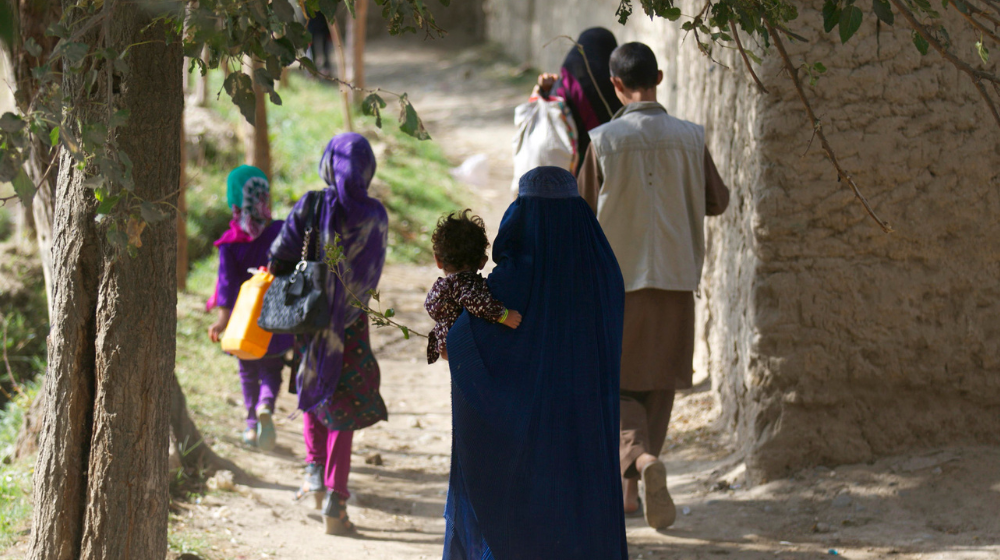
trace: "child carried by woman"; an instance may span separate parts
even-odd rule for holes
[[[436,324],[429,336],[427,352],[428,363],[434,363],[441,356],[447,359],[447,333],[464,309],[476,317],[515,329],[520,325],[522,317],[518,311],[508,309],[491,295],[485,280],[479,272],[486,264],[489,244],[483,220],[478,216],[470,216],[471,210],[467,209],[460,213],[453,213],[440,219],[432,238],[434,255],[437,266],[445,272],[446,276],[437,280],[429,291],[424,307]]]

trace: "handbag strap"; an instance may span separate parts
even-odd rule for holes
[[[309,209],[306,222],[308,224],[304,233],[301,257],[301,262],[309,261],[310,245],[314,245],[312,253],[315,259],[318,253],[318,248],[313,242],[319,243],[313,237],[318,237],[319,223],[320,205],[322,201],[322,193],[315,191],[309,191],[306,196],[312,197],[309,201]]]

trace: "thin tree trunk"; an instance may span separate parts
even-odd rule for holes
[[[45,34],[50,26],[60,19],[61,7],[58,2],[38,2],[25,0],[18,3],[18,19],[21,43],[13,46],[12,53],[13,72],[16,85],[16,101],[21,111],[26,111],[38,91],[39,85],[33,74],[33,69],[47,62],[55,45],[55,38]],[[53,196],[58,175],[58,164],[49,169],[57,159],[55,150],[51,149],[36,135],[32,143],[26,167],[26,171],[38,190],[29,208],[23,208],[22,222],[25,227],[23,234],[31,233],[37,241],[51,317],[52,285],[52,264],[51,255],[54,202]],[[40,56],[34,57],[20,46],[29,39],[33,39],[41,48]],[[52,70],[60,70],[58,62]]]
[[[246,163],[259,168],[271,179],[271,166],[270,147],[268,135],[267,108],[267,93],[254,79],[253,88],[255,96],[255,125],[244,122],[244,139]],[[261,61],[254,58],[252,64],[244,64],[249,67],[244,70],[252,76],[254,70],[263,66]]]
[[[345,129],[350,132],[354,131],[352,120],[349,88],[345,84],[348,80],[348,75],[346,69],[346,57],[344,51],[344,42],[342,41],[336,20],[327,23],[338,54],[338,79],[342,83],[338,84],[341,94],[341,102]]]
[[[177,263],[176,267],[177,277],[177,290],[186,291],[186,281],[188,273],[188,244],[186,224],[187,212],[186,204],[187,162],[187,150],[183,116],[180,124],[181,130],[179,141],[180,149],[180,168],[178,188],[176,225],[177,231]]]
[[[94,194],[83,183],[95,170],[77,168],[69,155],[63,154],[55,200],[53,319],[49,342],[49,371],[44,390],[46,407],[34,479],[34,518],[29,556],[31,560],[113,559],[158,560],[165,557],[167,546],[167,467],[169,399],[161,398],[169,391],[175,356],[176,296],[176,229],[169,219],[147,226],[135,258],[120,254],[106,239],[106,224],[96,223]],[[101,9],[110,11],[101,44],[127,54],[128,72],[116,76],[121,80],[113,93],[106,90],[108,67],[101,67],[96,94],[82,88],[83,74],[65,73],[63,87],[77,96],[68,106],[72,122],[107,118],[107,107],[92,101],[114,99],[113,108],[130,110],[129,124],[118,132],[118,143],[132,160],[135,194],[143,199],[174,201],[178,183],[180,126],[183,102],[180,42],[165,42],[164,29],[136,4],[122,0],[107,0]],[[100,39],[96,29],[81,39],[93,45]]]
[[[351,73],[353,85],[362,91],[366,86],[364,57],[365,53],[368,9],[368,0],[355,0],[355,18],[352,23],[351,28],[353,32],[350,42],[352,53]],[[364,97],[364,93],[357,90],[352,90],[352,98],[354,105],[360,105]]]

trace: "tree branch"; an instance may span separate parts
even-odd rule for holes
[[[774,44],[781,56],[785,68],[789,74],[814,130],[815,136],[819,138],[824,151],[836,169],[839,177],[849,185],[857,198],[861,201],[867,212],[878,224],[884,232],[889,233],[893,231],[890,225],[877,216],[867,199],[863,195],[852,177],[842,169],[822,129],[821,121],[816,117],[803,89],[798,73],[798,68],[793,65],[781,39],[770,20],[764,17],[764,22]]]
[[[982,83],[983,80],[989,81],[995,84],[1000,84],[1000,77],[988,72],[977,70],[967,63],[957,57],[942,45],[940,41],[921,24],[902,0],[889,0],[903,16],[915,31],[944,58],[959,70],[967,74],[975,87],[986,103],[996,122],[1000,127],[1000,113],[995,103]]]
[[[961,16],[965,19],[976,29],[980,31],[1000,46],[1000,36],[999,36],[973,17],[969,12],[972,10],[970,6],[969,11],[964,11],[958,10]]]
[[[1000,26],[1000,19],[981,8],[973,4],[967,0],[965,0],[965,5],[970,13],[982,17],[995,25]],[[954,0],[950,1],[957,9],[958,7]]]
[[[734,21],[730,19],[730,29],[739,51],[747,69],[751,75],[761,93],[765,94],[769,93],[753,69],[750,61],[739,37],[737,29]]]

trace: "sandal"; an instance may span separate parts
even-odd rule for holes
[[[672,525],[676,519],[676,508],[667,488],[666,477],[667,473],[665,465],[661,461],[657,460],[645,466],[641,472],[641,482],[640,495],[645,518],[649,526],[655,529],[664,529]]]
[[[247,428],[243,433],[242,437],[243,443],[251,447],[257,447],[257,432],[256,428]]]
[[[328,492],[324,505],[323,510],[326,526],[326,534],[331,535],[346,536],[358,534],[355,526],[349,519],[347,512],[346,499],[334,492]]]
[[[306,463],[305,470],[305,478],[302,485],[296,492],[295,497],[295,501],[300,501],[310,494],[314,495],[315,503],[315,509],[319,510],[323,508],[325,496],[325,486],[323,480],[323,467],[317,463]]]
[[[269,406],[260,406],[257,410],[258,423],[256,433],[257,446],[263,451],[268,452],[272,451],[276,444],[276,432],[272,417],[273,412]]]

